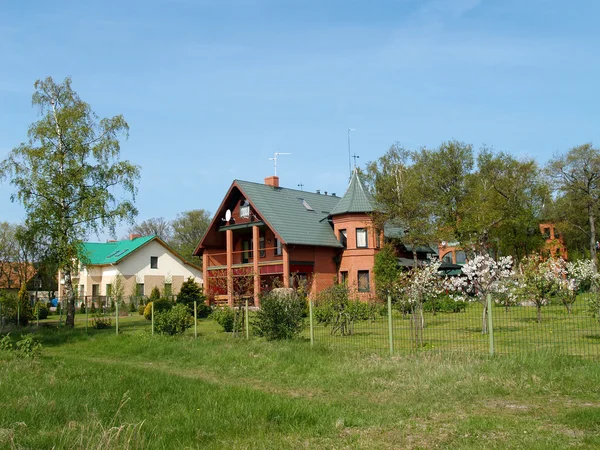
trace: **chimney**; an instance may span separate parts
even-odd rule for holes
[[[135,238],[140,238],[141,236],[140,234],[136,234],[132,233],[131,235],[130,233],[129,239],[132,240],[137,239]]]
[[[264,184],[267,185],[278,188],[279,186],[279,177],[275,176],[271,176],[266,178],[265,177]]]
[[[324,195],[327,195],[329,193],[326,191],[324,191]]]
[[[331,193],[331,196],[335,197],[336,195],[336,193]]]
[[[317,189],[316,192],[318,194],[320,194],[321,193],[319,189]]]

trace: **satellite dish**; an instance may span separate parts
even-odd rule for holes
[[[230,221],[230,220],[232,216],[231,210],[229,209],[228,209],[225,214],[225,217],[226,221]]]

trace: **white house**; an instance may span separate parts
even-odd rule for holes
[[[79,263],[79,271],[72,274],[72,283],[78,297],[90,299],[111,296],[116,277],[121,274],[124,285],[126,299],[130,296],[149,296],[154,287],[158,286],[162,294],[168,294],[177,295],[183,282],[192,276],[198,284],[202,285],[202,268],[186,261],[157,236],[142,236],[133,234],[126,240],[101,243],[87,242],[83,244],[81,260],[85,263]],[[59,271],[59,296],[65,296],[64,279]]]

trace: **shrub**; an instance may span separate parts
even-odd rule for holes
[[[80,308],[80,312],[81,314],[85,314],[86,310],[85,303],[83,302],[81,302]]]
[[[423,303],[423,311],[428,312],[432,312],[434,307],[436,312],[449,313],[458,313],[464,311],[466,308],[467,303],[462,300],[455,300],[448,296],[444,296],[435,300],[435,302],[428,300]]]
[[[194,301],[197,301],[197,317],[208,317],[211,310],[205,303],[206,298],[203,294],[202,289],[194,280],[194,278],[190,277],[183,283],[179,293],[177,296],[177,303],[187,305],[189,313],[193,315],[193,309]]]
[[[20,290],[18,296],[13,293],[9,293],[5,295],[0,296],[0,305],[2,310],[2,314],[7,322],[15,324],[17,323],[17,316],[19,319],[19,324],[22,326],[26,326],[32,318],[33,312],[26,291],[24,291],[24,296],[22,290]]]
[[[94,329],[102,329],[109,328],[112,326],[112,322],[110,317],[104,316],[99,315],[101,314],[97,314],[91,319],[91,324]]]
[[[165,298],[162,298],[155,301],[148,302],[145,307],[143,315],[147,320],[151,320],[152,316],[152,305],[154,305],[154,311],[155,315],[160,312],[164,312],[169,310],[173,307],[173,303],[169,300]]]
[[[225,332],[232,332],[234,328],[235,317],[235,313],[233,309],[227,306],[223,307],[219,307],[213,310],[211,317],[222,327]]]
[[[7,334],[0,338],[0,350],[7,351],[12,351],[13,349],[13,342],[11,336],[10,338],[10,333],[7,333]]]
[[[129,305],[129,312],[131,313],[135,313],[137,308],[134,302],[130,302]],[[143,310],[142,313],[143,315]]]
[[[138,311],[139,315],[143,316],[145,311],[146,306],[142,304],[140,304],[138,308]]]
[[[19,321],[21,326],[26,326],[33,317],[33,313],[31,305],[25,283],[23,283],[20,288],[18,294],[18,300],[20,308],[19,315]]]
[[[275,340],[290,339],[298,335],[302,330],[304,322],[303,315],[306,303],[296,292],[278,292],[274,291],[265,296],[261,301],[261,308],[257,312],[253,324],[253,331],[256,335],[265,337],[268,340]]]
[[[95,314],[97,311],[95,304],[95,303],[93,300],[90,308],[90,312],[91,314]]]
[[[155,285],[151,292],[149,299],[151,301],[155,301],[160,299],[160,292],[158,287],[156,286]]]
[[[174,335],[182,333],[193,324],[193,320],[190,316],[187,307],[184,305],[175,305],[174,307],[166,311],[162,311],[156,314],[155,321],[155,329],[158,333],[170,335]]]
[[[42,320],[47,318],[49,314],[49,308],[43,303],[39,301],[37,301],[34,306],[34,312],[33,310],[34,317],[38,318],[38,313],[39,315],[39,319]]]

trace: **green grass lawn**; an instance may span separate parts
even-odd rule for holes
[[[84,331],[81,320],[74,331],[52,328],[53,315],[37,333],[44,346],[42,356],[34,361],[19,359],[7,352],[0,352],[0,448],[435,448],[557,448],[573,446],[588,448],[600,447],[600,366],[597,360],[547,352],[498,356],[492,359],[482,355],[427,352],[388,357],[380,352],[319,344],[312,348],[306,341],[276,342],[232,338],[209,320],[201,320],[198,339],[194,339],[192,330],[177,338],[150,335],[148,322],[136,316],[120,320],[122,334],[117,337],[113,329]]]

